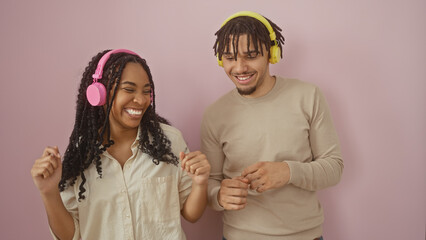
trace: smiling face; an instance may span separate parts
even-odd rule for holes
[[[141,65],[138,63],[130,62],[124,67],[115,98],[112,105],[111,112],[109,116],[110,126],[113,131],[118,130],[133,130],[137,131],[138,127],[143,116],[150,104],[151,92],[151,88],[148,75]]]
[[[239,93],[245,97],[252,98],[260,97],[268,93],[273,87],[276,79],[269,74],[269,66],[268,51],[263,44],[262,46],[263,50],[263,55],[258,51],[256,51],[252,40],[247,48],[247,34],[240,35],[238,42],[238,52],[235,60],[234,47],[229,45],[229,52],[224,52],[222,56],[223,66],[226,73],[236,86]],[[233,44],[231,40],[230,44]],[[232,39],[232,36],[229,37]]]

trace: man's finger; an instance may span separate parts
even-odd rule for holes
[[[256,172],[259,168],[260,163],[258,163],[260,162],[256,163],[245,168],[241,174],[242,177],[246,177],[249,174]]]
[[[222,181],[222,186],[232,188],[248,188],[248,184],[242,181],[235,179],[226,179]]]

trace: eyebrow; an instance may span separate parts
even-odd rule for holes
[[[249,50],[251,51],[243,52],[243,54],[248,54],[257,53],[261,53],[259,51],[253,50]]]
[[[122,85],[125,84],[131,85],[136,87],[137,86],[134,82],[126,81],[121,83]],[[145,88],[146,87],[150,87],[152,86],[148,83],[143,86]]]
[[[260,53],[260,52],[255,50],[251,50],[249,51],[245,51],[241,54],[249,54],[256,53]],[[234,55],[234,53],[228,52],[224,52],[221,54],[226,55]]]
[[[241,53],[242,57],[247,57],[245,56],[251,57],[255,57],[252,55],[256,54],[256,56],[261,52],[254,50],[250,51],[248,51]],[[235,60],[237,60],[238,56],[238,54],[236,54],[228,52],[223,52],[222,55],[223,57],[228,58],[232,57]]]
[[[134,86],[135,86],[137,85],[133,82],[126,81],[121,83],[122,85],[126,84]]]

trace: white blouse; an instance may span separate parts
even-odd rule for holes
[[[86,182],[83,187],[87,190],[83,193],[86,199],[78,201],[79,188],[81,181],[80,176],[74,185],[60,193],[65,206],[74,218],[75,228],[74,239],[175,239],[186,239],[181,223],[180,212],[191,190],[192,179],[180,167],[162,162],[158,165],[153,164],[152,157],[138,150],[138,137],[132,145],[131,149],[133,153],[122,168],[119,163],[106,151],[101,155],[102,169],[102,178],[99,177],[94,164],[85,170]],[[180,131],[173,127],[161,123],[162,130],[172,143],[172,151],[178,157],[180,152],[188,152],[187,146]],[[56,238],[52,232],[52,237]]]

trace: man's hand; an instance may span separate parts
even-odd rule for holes
[[[260,193],[265,191],[271,189],[279,188],[287,184],[290,178],[290,170],[288,164],[285,162],[258,162],[254,164],[245,168],[241,175],[243,178],[247,179],[250,184],[250,189],[255,190]]]
[[[222,180],[220,189],[217,197],[220,205],[227,210],[238,210],[243,209],[246,205],[247,201],[248,189],[248,183],[247,179],[243,179],[243,178],[239,176],[231,179],[226,179]]]

